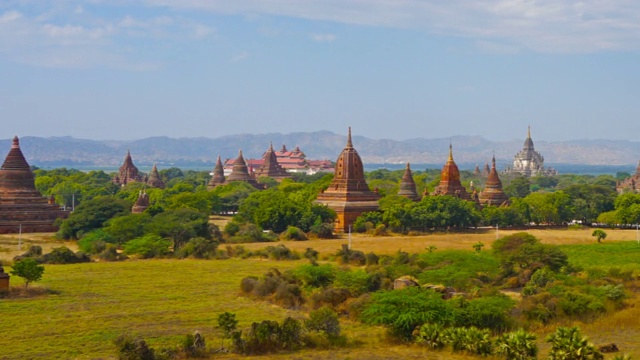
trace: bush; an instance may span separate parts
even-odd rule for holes
[[[74,254],[69,248],[62,246],[64,247],[55,248],[49,253],[41,256],[38,260],[42,263],[51,264],[70,264],[77,263],[90,262],[91,260],[88,255],[80,251]]]
[[[496,354],[505,355],[506,359],[520,360],[537,359],[538,347],[536,341],[536,335],[532,333],[527,332],[523,329],[520,329],[515,332],[504,334],[496,340]]]
[[[31,245],[27,250],[26,252],[21,255],[14,257],[13,261],[18,261],[23,259],[32,258],[37,258],[41,256],[43,251],[41,246],[35,245]]]
[[[280,283],[276,289],[274,298],[276,303],[277,304],[285,308],[292,309],[297,309],[304,303],[304,299],[301,290],[297,284],[291,284],[282,282],[284,283]]]
[[[181,346],[182,350],[188,358],[193,358],[195,357],[200,358],[207,357],[206,350],[205,340],[203,336],[197,331],[192,334],[188,334],[183,338]]]
[[[593,344],[589,342],[587,338],[582,336],[578,327],[567,328],[565,327],[558,327],[555,333],[549,335],[545,340],[546,342],[551,344],[551,349],[549,353],[549,359],[555,359],[559,360],[568,359],[577,360],[604,359],[603,355],[599,352]]]
[[[320,223],[322,224],[317,224],[313,225],[310,229],[310,233],[314,235],[316,237],[322,239],[331,239],[334,237],[333,233],[334,229],[334,225],[330,223]]]
[[[84,252],[90,254],[97,254],[105,250],[107,243],[116,243],[113,237],[102,229],[98,229],[85,234],[78,242],[79,249]]]
[[[317,265],[309,264],[307,265],[303,265],[293,269],[292,273],[295,279],[299,280],[305,288],[322,288],[331,284],[335,278],[336,274],[336,269],[330,264]]]
[[[276,246],[268,246],[265,250],[269,258],[275,260],[298,260],[300,257],[298,253],[292,251],[284,245],[281,244]]]
[[[444,330],[443,326],[440,324],[425,324],[420,327],[416,340],[417,343],[428,347],[431,349],[442,349],[445,345],[443,336]]]
[[[120,261],[128,259],[129,258],[125,255],[120,253],[118,253],[116,246],[112,244],[105,244],[105,248],[97,255],[100,260],[109,261]]]
[[[326,306],[330,307],[334,309],[339,305],[343,303],[348,300],[352,296],[349,290],[342,288],[329,288],[319,291],[312,293],[310,297],[310,307],[313,309],[317,309],[321,307]]]
[[[201,237],[196,237],[191,239],[176,252],[176,257],[181,258],[191,257],[195,258],[204,259],[209,259],[214,258],[217,254],[217,248],[219,244],[215,240],[208,239]]]
[[[155,353],[153,349],[149,347],[145,340],[139,337],[133,337],[127,334],[123,334],[114,340],[114,344],[116,345],[117,349],[118,358],[122,360],[152,360],[156,359]]]
[[[300,241],[307,240],[307,237],[305,233],[299,228],[292,226],[288,226],[286,230],[281,234],[281,238],[284,240],[293,240]]]
[[[282,325],[275,321],[265,320],[259,323],[254,322],[246,338],[241,338],[241,334],[237,332],[233,334],[233,338],[235,347],[238,352],[249,355],[256,355],[280,351],[281,350],[292,350],[296,349],[302,345],[302,327],[298,321],[289,317],[284,320]]]
[[[377,225],[373,233],[374,236],[388,236],[387,229],[385,225],[384,224],[381,224]]]
[[[495,330],[504,330],[510,327],[511,322],[510,311],[515,306],[515,301],[503,295],[497,296],[490,296],[473,299],[469,301],[465,301],[463,306],[454,309],[454,325],[467,327],[471,326]]]
[[[307,330],[320,332],[325,334],[329,338],[334,338],[340,336],[340,325],[337,313],[328,307],[324,307],[310,312],[309,319],[305,321],[305,326]]]
[[[165,256],[169,253],[169,249],[172,244],[172,241],[161,237],[157,235],[147,235],[142,237],[131,240],[124,245],[124,253],[128,255],[139,255],[142,259],[160,257]]]
[[[363,293],[375,291],[379,288],[379,282],[375,285],[373,276],[363,270],[354,270],[350,271],[337,271],[333,286],[335,287],[348,289],[352,296],[358,297]]]

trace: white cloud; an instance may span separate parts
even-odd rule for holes
[[[250,55],[249,52],[245,51],[243,51],[233,56],[230,60],[231,63],[237,63],[246,60],[249,56]]]
[[[329,43],[333,42],[337,39],[336,35],[332,34],[315,34],[311,35],[311,37],[314,41],[324,43]]]
[[[563,53],[582,52],[594,52],[612,50],[640,50],[640,2],[633,0],[604,1],[600,0],[453,0],[324,0],[320,1],[276,0],[213,1],[203,0],[145,0],[146,5],[178,8],[227,14],[263,14],[350,24],[418,29],[436,34],[459,36],[498,43],[510,43],[519,48],[527,48],[535,51]]]

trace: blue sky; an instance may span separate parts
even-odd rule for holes
[[[532,0],[422,0],[271,0],[21,1],[3,0],[0,5],[0,139],[14,136],[69,136],[94,139],[135,139],[153,136],[188,137],[215,137],[232,134],[327,130],[342,134],[350,124],[355,134],[375,138],[439,138],[460,135],[479,135],[492,140],[522,139],[530,123],[535,140],[612,139],[636,140],[640,131],[640,2],[633,0],[606,1]]]

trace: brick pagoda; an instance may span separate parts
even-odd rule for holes
[[[420,201],[421,197],[418,195],[415,182],[413,178],[409,163],[407,163],[403,177],[401,181],[400,188],[398,192],[398,195],[402,196],[414,201]]]
[[[164,189],[165,185],[160,176],[155,163],[154,164],[150,173],[147,178],[146,183],[150,186],[155,188]]]
[[[132,208],[131,213],[143,213],[149,206],[150,205],[149,198],[148,194],[144,191],[140,191],[139,196],[136,202]]]
[[[274,179],[278,181],[281,181],[286,178],[290,178],[291,176],[278,162],[277,157],[272,144],[271,144],[268,150],[264,154],[262,158],[262,163],[258,169],[255,173],[255,177],[269,177]],[[297,147],[296,149],[298,153],[302,152]]]
[[[19,146],[19,138],[15,136],[11,148],[0,170],[0,233],[17,233],[21,230],[23,232],[53,232],[59,230],[54,224],[56,219],[68,217],[68,212],[60,209],[58,205],[42,196],[36,188],[33,174]]]
[[[258,189],[264,188],[259,184],[257,182],[254,177],[252,177],[249,171],[241,150],[240,149],[238,157],[235,160],[233,166],[231,174],[227,177],[226,181],[229,182],[240,181],[248,183]]]
[[[115,184],[123,186],[131,182],[142,182],[143,178],[138,169],[133,163],[130,153],[128,150],[123,163],[123,164],[119,169],[118,175],[115,175],[112,181]]]
[[[445,195],[454,196],[466,200],[471,200],[471,196],[462,185],[460,181],[460,172],[453,158],[452,151],[452,146],[450,143],[449,152],[449,157],[441,172],[441,179],[439,185],[434,189],[433,195]]]
[[[328,188],[317,196],[316,203],[327,205],[337,213],[336,226],[336,231],[349,231],[349,226],[353,224],[358,216],[365,212],[374,211],[379,209],[378,199],[381,197],[370,190],[364,177],[364,171],[362,162],[359,155],[352,145],[351,128],[349,129],[346,146],[338,157],[335,167],[334,177]]]
[[[207,189],[210,190],[225,183],[224,171],[220,156],[218,156],[217,159],[216,164],[213,171],[213,175],[207,185]]]
[[[492,159],[492,166],[486,181],[484,191],[481,192],[479,196],[479,203],[482,205],[492,205],[494,206],[509,205],[509,200],[507,196],[504,192],[502,188],[502,184],[496,169],[495,155]]]

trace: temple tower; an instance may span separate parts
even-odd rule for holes
[[[139,196],[131,211],[133,213],[141,213],[143,212],[150,206],[149,197],[146,191],[140,191]]]
[[[556,175],[557,172],[552,168],[544,168],[544,157],[539,152],[535,151],[534,144],[531,137],[530,125],[529,125],[523,148],[520,152],[515,155],[513,163],[513,168],[507,171],[511,173],[518,173],[526,177],[539,176],[537,175],[551,176]]]
[[[349,231],[349,226],[353,224],[358,216],[365,212],[374,211],[379,209],[378,199],[381,197],[370,190],[364,177],[364,171],[362,161],[359,155],[353,146],[351,134],[351,128],[349,127],[347,142],[336,162],[334,176],[333,180],[327,189],[318,195],[316,202],[317,203],[326,205],[337,213],[336,226],[336,231]]]
[[[217,159],[216,164],[213,171],[213,175],[207,185],[207,189],[210,190],[225,183],[224,171],[220,156],[218,156]]]
[[[143,181],[143,177],[139,172],[137,167],[133,163],[129,150],[128,150],[124,160],[123,165],[119,169],[119,173],[112,179],[113,183],[123,186],[131,182],[139,182]]]
[[[490,168],[487,161],[486,163],[485,161],[485,165],[482,171],[481,175],[486,178],[489,174],[490,172]]]
[[[476,177],[481,176],[481,172],[479,167],[476,163],[473,173],[473,175]]]
[[[37,232],[55,232],[58,228],[53,224],[57,218],[66,218],[69,212],[61,210],[57,204],[49,202],[47,198],[43,197],[35,187],[34,176],[20,148],[18,136],[13,139],[11,148],[0,170],[0,233]]]
[[[414,201],[420,201],[421,197],[418,195],[415,182],[413,178],[409,163],[407,163],[403,177],[401,181],[400,188],[398,192],[398,195],[402,196]]]
[[[435,189],[433,195],[448,195],[457,197],[466,200],[471,200],[470,194],[466,190],[461,184],[460,179],[460,172],[453,158],[452,151],[452,146],[450,143],[449,152],[449,157],[441,172],[441,179],[439,184]]]
[[[268,150],[264,154],[262,158],[263,161],[261,165],[255,173],[255,177],[270,177],[278,181],[282,181],[283,179],[291,177],[287,171],[283,169],[277,161],[277,157],[273,148],[272,143]],[[297,148],[298,152],[301,151]]]
[[[155,188],[164,189],[165,185],[160,176],[155,163],[154,164],[146,182],[147,184],[148,185]]]
[[[259,189],[262,189],[262,186],[256,182],[255,178],[250,175],[249,171],[241,150],[240,150],[238,156],[234,162],[231,174],[227,177],[227,182],[239,181],[246,182]]]
[[[492,159],[492,166],[486,181],[484,191],[481,192],[479,196],[479,201],[481,205],[488,205],[499,206],[504,204],[507,205],[509,204],[509,200],[507,196],[503,191],[501,181],[496,170],[496,166],[495,155]]]

